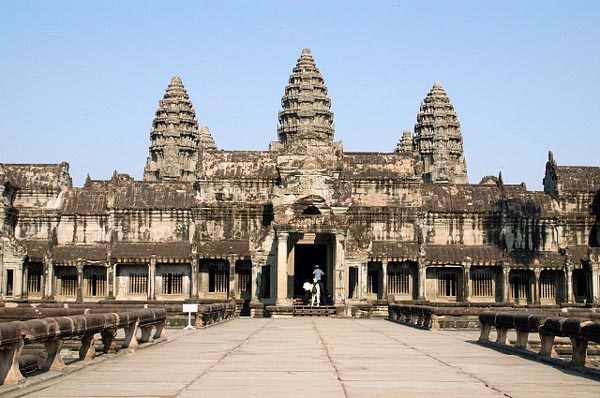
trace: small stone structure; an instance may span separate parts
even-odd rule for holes
[[[505,185],[501,176],[484,178],[479,184],[468,184],[459,119],[442,85],[436,82],[422,103],[413,132],[404,130],[397,146],[388,153],[345,152],[342,143],[334,140],[333,112],[325,81],[309,50],[304,49],[294,68],[281,101],[277,139],[262,151],[219,150],[207,126],[199,127],[197,116],[180,77],[173,77],[158,107],[150,134],[150,148],[142,182],[117,172],[107,181],[87,179],[83,187],[72,187],[68,164],[0,164],[0,288],[4,301],[100,302],[109,300],[218,301],[236,299],[254,316],[263,316],[267,307],[288,311],[317,263],[325,272],[324,289],[332,304],[350,316],[369,305],[386,310],[388,301],[416,302],[501,303],[512,305],[596,304],[600,298],[600,167],[560,167],[549,153],[542,192],[528,191],[524,185]]]

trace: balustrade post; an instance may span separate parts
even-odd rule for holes
[[[20,371],[19,362],[24,344],[23,339],[21,338],[13,344],[6,348],[0,351],[0,383],[6,385],[14,385],[22,383],[26,380]]]
[[[95,356],[95,333],[86,333],[81,339],[81,346],[79,350],[79,359],[84,360],[92,360]]]
[[[45,370],[57,371],[60,370],[66,366],[62,358],[60,353],[64,343],[63,339],[57,338],[59,339],[54,339],[44,342],[45,347],[48,355],[45,363],[42,369]]]

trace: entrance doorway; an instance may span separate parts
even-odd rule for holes
[[[327,277],[328,273],[327,264],[327,245],[323,244],[295,244],[294,271],[294,298],[303,298],[305,293],[302,287],[303,284],[307,279],[312,282],[314,267],[317,264],[325,274],[323,282],[324,286],[327,286]]]

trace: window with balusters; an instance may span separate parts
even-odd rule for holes
[[[129,285],[128,294],[147,294],[148,290],[148,273],[129,273]]]
[[[182,273],[162,273],[162,294],[171,295],[179,295],[183,294],[183,290],[184,274]]]
[[[393,294],[403,294],[407,295],[410,294],[410,273],[408,268],[401,268],[390,266],[387,277],[388,277],[387,285],[388,293]]]
[[[492,272],[480,271],[478,272],[471,272],[471,281],[472,283],[471,290],[472,288],[471,295],[475,297],[493,297],[494,293],[493,284],[493,276]]]

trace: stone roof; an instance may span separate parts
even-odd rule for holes
[[[25,247],[25,248],[30,261],[41,262],[44,258],[48,251],[50,244],[48,240],[23,240],[19,242]]]
[[[503,255],[502,251],[499,247],[491,245],[479,245],[475,246],[461,245],[427,245],[425,248],[425,259],[432,264],[455,264],[459,265],[466,261],[470,261],[471,265],[498,265],[508,260]]]
[[[212,152],[203,152],[201,160],[198,165],[199,168],[198,173],[200,178],[213,179],[263,179],[274,180],[278,178],[278,173],[276,165],[276,156],[273,152],[259,151],[216,151]]]
[[[421,178],[414,175],[414,158],[411,156],[405,156],[395,153],[358,153],[344,153],[343,160],[343,167],[339,178],[346,179],[392,179],[392,180]]]
[[[596,191],[600,190],[600,167],[567,166],[555,166],[555,170],[560,191],[596,192]]]
[[[248,240],[220,240],[218,241],[202,241],[198,242],[198,253],[200,257],[217,258],[222,258],[228,255],[236,255],[240,257],[250,257],[250,248]]]
[[[5,172],[10,182],[20,189],[46,189],[55,190],[72,186],[72,181],[68,173],[69,167],[68,163],[64,162],[59,164],[3,164]]]
[[[422,200],[422,206],[424,210],[441,213],[450,212],[485,212],[498,213],[502,210],[501,203],[501,192],[499,188],[491,185],[452,185],[430,184],[423,184],[421,188]]]
[[[115,242],[113,246],[112,257],[119,259],[137,259],[135,258],[147,259],[153,256],[164,259],[188,259],[191,255],[191,246],[190,242],[178,241],[172,242]]]
[[[545,252],[523,251],[513,251],[507,254],[511,261],[512,265],[527,267],[531,267],[542,266],[554,268],[561,268],[565,266],[566,259],[564,255],[558,252]]]
[[[67,190],[64,195],[62,213],[65,215],[93,215],[104,214],[107,209],[107,192],[103,189],[92,189],[82,188],[84,189],[72,188],[74,189]]]
[[[195,194],[189,183],[173,182],[162,182],[158,183],[142,182],[130,182],[113,188],[109,196],[108,205],[111,208],[124,209],[190,209],[195,203]]]
[[[388,259],[398,261],[417,261],[419,253],[419,245],[415,243],[408,243],[384,241],[374,241],[371,248],[370,255],[371,258],[382,259]]]
[[[558,216],[560,211],[556,204],[549,195],[543,192],[520,190],[513,190],[503,201],[504,208],[507,214],[514,217],[532,216],[545,217],[549,217]]]
[[[101,261],[105,261],[107,257],[107,248],[106,244],[69,244],[67,245],[57,245],[52,250],[52,257],[55,262],[60,263],[67,263],[76,262],[80,260],[96,262]]]

